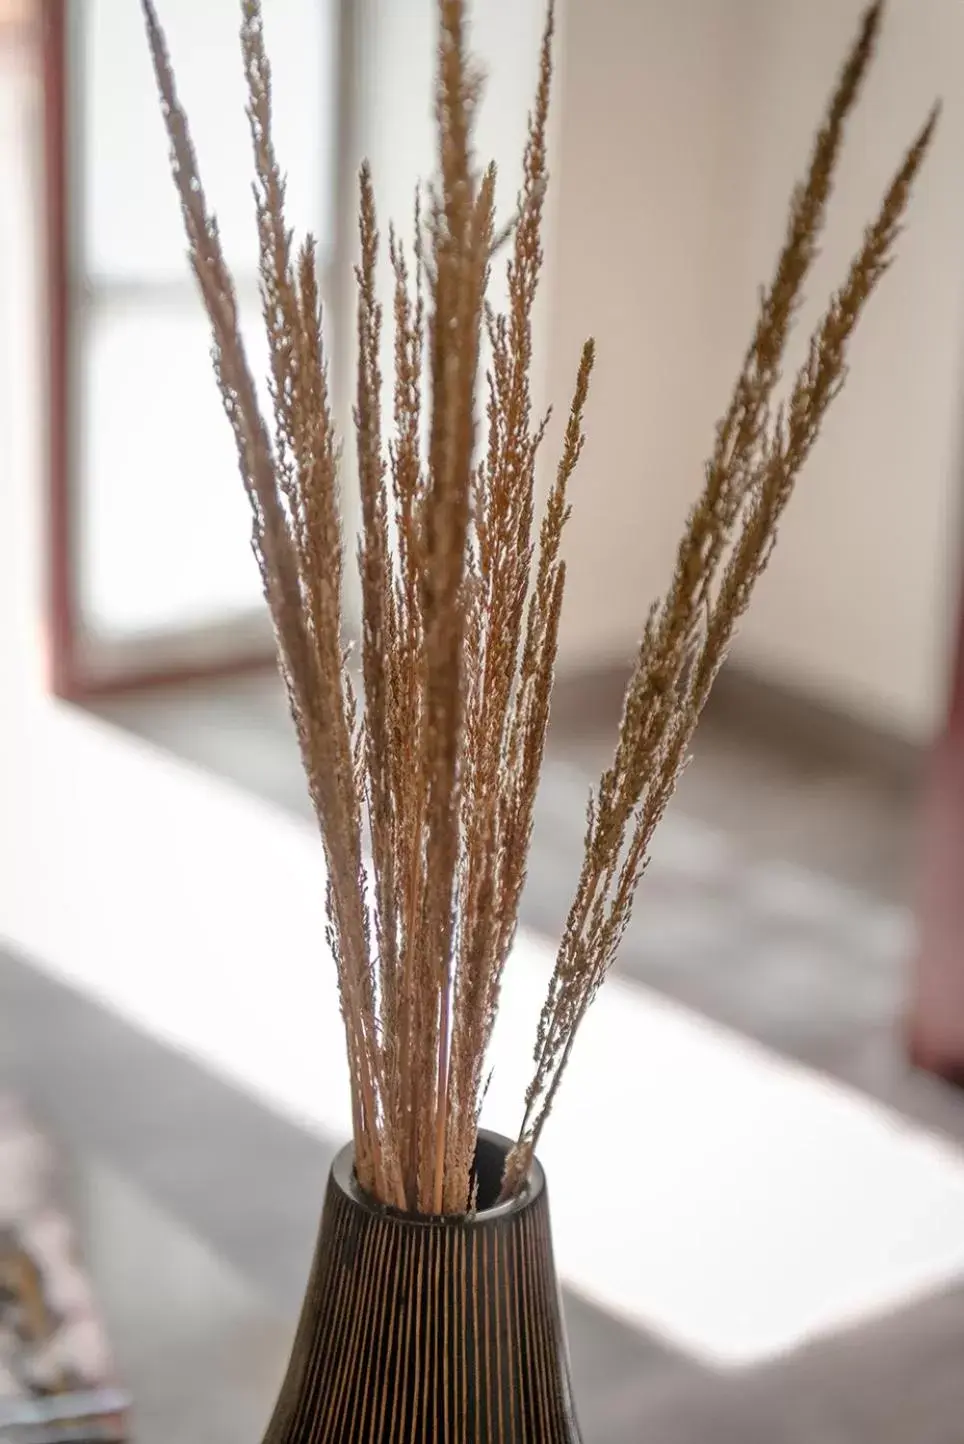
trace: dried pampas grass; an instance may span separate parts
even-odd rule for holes
[[[253,150],[263,312],[270,348],[272,416],[263,417],[240,337],[237,300],[205,194],[152,0],[142,0],[192,260],[212,328],[214,365],[254,517],[253,540],[328,866],[328,940],[335,957],[351,1079],[356,1170],[361,1185],[386,1204],[416,1213],[462,1213],[473,1206],[473,1163],[487,1052],[518,914],[547,729],[565,576],[561,548],[595,356],[591,340],[583,348],[554,479],[541,517],[536,517],[536,473],[549,418],[533,414],[533,310],[540,277],[554,13],[549,4],[515,217],[505,232],[496,230],[494,166],[480,167],[472,146],[481,79],[468,54],[464,0],[438,0],[437,177],[416,208],[413,252],[389,230],[395,377],[390,417],[383,415],[382,312],[375,280],[381,242],[370,170],[360,169],[356,395],[353,415],[361,506],[361,700],[343,637],[344,540],[339,517],[339,452],[332,418],[314,244],[309,236],[297,251],[285,218],[285,184],[272,141],[271,82],[259,0],[242,0],[241,40]],[[816,251],[847,122],[874,51],[883,5],[867,9],[814,144],[806,179],[794,190],[784,244],[690,515],[667,593],[649,612],[629,683],[614,757],[589,802],[584,861],[539,1025],[521,1132],[505,1166],[504,1193],[517,1191],[551,1108],[582,1019],[620,946],[653,836],[686,758],[694,729],[754,584],[766,565],[793,485],[845,376],[848,341],[890,259],[909,193],[936,127],[936,108],[902,161],[840,289],[832,296],[784,402],[776,402],[784,350]],[[487,300],[491,268],[505,251],[509,304],[499,312]],[[476,423],[481,376],[486,402],[483,426]]]

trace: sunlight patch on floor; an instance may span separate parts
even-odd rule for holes
[[[764,1360],[814,1335],[875,1313],[964,1275],[964,1161],[956,1151],[869,1101],[637,986],[611,979],[588,1019],[540,1153],[549,1173],[557,1253],[563,1280],[597,1304],[718,1368]],[[4,805],[0,818],[0,935],[21,951],[295,1119],[336,1139],[345,1135],[349,1116],[341,1027],[322,931],[322,856],[312,827],[70,708],[39,702],[20,718],[19,763],[0,766]],[[545,942],[521,933],[508,973],[485,1121],[507,1132],[517,1125],[537,1014],[552,956]]]

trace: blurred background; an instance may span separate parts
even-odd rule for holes
[[[46,1343],[132,1395],[134,1438],[259,1438],[290,1346],[329,1160],[348,1129],[339,1022],[323,937],[320,859],[250,549],[245,501],[209,363],[206,327],[189,272],[140,13],[136,0],[0,0],[0,718],[0,1235],[41,1263],[68,1247],[36,1218],[69,1219],[84,1256],[85,1293],[40,1280]],[[964,706],[960,425],[964,409],[964,99],[959,72],[964,12],[949,0],[889,0],[880,53],[854,123],[794,360],[936,94],[945,108],[898,253],[852,349],[853,372],[819,442],[661,834],[614,979],[598,1003],[544,1148],[586,1440],[740,1440],[960,1444],[964,1313],[964,1018]],[[567,400],[583,336],[596,335],[599,360],[571,526],[557,700],[511,983],[524,1013],[544,982],[580,861],[586,793],[610,754],[628,665],[649,603],[661,590],[783,232],[787,199],[861,10],[858,0],[561,0],[538,384],[543,399]],[[371,158],[381,215],[407,231],[416,180],[432,169],[433,0],[263,0],[292,223],[319,240],[336,406],[349,416],[355,175],[361,155]],[[164,0],[158,6],[235,277],[255,370],[264,371],[235,0]],[[514,196],[543,16],[542,0],[476,0],[473,39],[489,73],[478,147],[498,162],[503,210]],[[511,1132],[531,1035],[514,1014],[498,1044],[490,1123]],[[0,1318],[0,1439],[26,1387],[22,1320]],[[598,1159],[619,1157],[622,1189],[600,1231]]]

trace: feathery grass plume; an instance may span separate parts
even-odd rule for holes
[[[327,865],[327,936],[335,961],[349,1058],[356,1171],[361,1186],[387,1205],[421,1213],[462,1213],[474,1206],[473,1163],[489,1045],[517,920],[547,733],[565,577],[561,546],[569,511],[568,489],[580,459],[595,347],[583,348],[555,474],[541,518],[536,518],[536,479],[549,417],[533,415],[533,317],[541,270],[554,9],[549,3],[513,221],[496,228],[495,166],[480,166],[472,144],[482,81],[468,54],[465,0],[438,0],[435,182],[417,194],[411,252],[389,227],[393,329],[391,418],[383,417],[382,308],[376,284],[380,239],[371,171],[360,168],[354,426],[361,519],[357,556],[361,589],[360,700],[343,635],[339,449],[332,417],[314,243],[309,236],[297,251],[285,217],[285,184],[272,139],[271,79],[259,0],[241,0],[241,52],[248,92],[263,318],[269,343],[271,426],[261,412],[240,336],[236,295],[204,193],[153,0],[142,0],[193,266],[212,328],[214,366],[252,510],[254,545]],[[868,298],[889,264],[902,215],[936,123],[935,110],[902,163],[843,285],[831,300],[783,406],[775,404],[786,344],[817,249],[845,129],[875,47],[883,6],[868,8],[814,144],[807,179],[794,190],[784,245],[706,468],[702,495],[689,517],[666,596],[650,611],[629,683],[614,758],[590,800],[584,861],[541,1017],[521,1131],[506,1166],[503,1193],[516,1192],[550,1110],[580,1023],[619,947],[653,836],[686,758],[694,728],[756,580],[766,565],[793,484],[845,375],[847,345]],[[487,301],[492,263],[505,250],[508,301],[503,313]],[[484,364],[484,420],[476,420]]]
[[[505,1191],[510,1194],[524,1175],[567,1064],[578,1027],[616,955],[648,857],[649,844],[685,763],[695,726],[755,584],[769,560],[781,516],[829,406],[844,384],[847,346],[864,307],[888,267],[912,185],[932,139],[940,108],[935,106],[898,169],[840,291],[836,293],[810,341],[806,361],[794,381],[788,405],[773,408],[786,343],[817,248],[848,117],[873,54],[881,20],[882,0],[867,9],[816,139],[806,180],[793,193],[786,237],[771,286],[763,293],[753,337],[706,469],[703,494],[689,516],[668,592],[650,612],[627,689],[614,759],[589,802],[584,861],[538,1028],[532,1077],[518,1141],[507,1162]]]

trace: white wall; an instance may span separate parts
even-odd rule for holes
[[[349,143],[353,156],[367,158],[371,165],[382,245],[381,294],[385,313],[382,356],[385,416],[389,418],[392,393],[391,272],[388,260],[388,222],[410,248],[416,184],[434,173],[436,153],[433,113],[433,87],[437,30],[437,0],[358,0],[353,14],[356,68]],[[543,0],[483,0],[471,7],[470,47],[484,70],[485,85],[476,136],[479,165],[495,160],[498,168],[497,202],[500,221],[510,217],[520,182],[528,110],[535,93],[539,50],[545,14]],[[341,428],[345,432],[355,385],[353,320],[356,302],[353,275],[345,266],[339,308],[348,341],[336,351],[336,400]],[[356,185],[344,200],[351,214],[342,246],[353,264],[357,251],[357,227],[354,221]],[[358,518],[351,470],[354,452],[349,444],[344,453],[346,489],[343,504],[346,517]],[[361,605],[353,566],[346,570],[346,607],[357,615]],[[498,298],[501,269],[497,265],[491,295]],[[545,357],[539,354],[540,390]]]
[[[601,351],[585,465],[570,540],[570,579],[563,659],[570,664],[629,654],[647,603],[665,581],[675,540],[753,320],[756,288],[771,272],[790,188],[806,161],[810,137],[862,8],[860,0],[815,4],[807,0],[596,1],[592,6],[569,4],[563,80],[563,113],[550,346],[551,392],[564,397],[579,337],[595,330]],[[945,631],[951,608],[949,564],[959,533],[958,428],[964,397],[964,195],[959,174],[964,142],[964,8],[941,0],[890,0],[879,58],[854,125],[813,296],[819,302],[838,281],[891,171],[937,93],[945,102],[940,134],[914,201],[898,264],[882,286],[853,351],[853,372],[792,505],[778,549],[737,651],[749,666],[914,737],[926,736],[940,712],[946,665]]]
[[[740,242],[734,208],[726,209],[731,157],[741,127],[739,4],[694,0],[673,7],[658,0],[600,0],[592,6],[569,4],[561,78],[561,132],[554,159],[557,223],[548,241],[553,263],[549,343],[550,393],[560,407],[569,393],[582,338],[596,336],[598,360],[588,418],[588,445],[573,493],[574,513],[567,542],[570,565],[562,650],[569,665],[628,656],[651,600],[663,583],[678,532],[695,489],[727,367],[719,362],[727,276]]]
[[[840,277],[901,153],[937,94],[945,100],[940,132],[912,202],[907,229],[898,245],[898,262],[885,281],[854,347],[852,373],[809,471],[786,529],[784,556],[778,559],[746,632],[747,654],[761,667],[771,666],[913,735],[927,735],[942,711],[949,654],[946,631],[956,612],[964,485],[959,444],[964,405],[964,194],[960,182],[960,159],[964,145],[964,8],[939,0],[893,0],[888,6],[883,42],[842,172],[821,275],[825,291]],[[766,136],[746,254],[751,258],[773,247],[777,219],[765,220],[766,203],[804,138],[809,117],[858,13],[858,5],[808,6],[794,3],[775,36],[768,108],[785,116]]]
[[[381,229],[386,237],[383,249],[386,320],[384,342],[384,372],[390,380],[391,349],[390,318],[391,279],[387,261],[387,222],[393,221],[399,234],[409,243],[416,181],[423,181],[434,173],[436,161],[433,95],[437,31],[437,0],[367,0],[362,35],[363,62],[356,147],[371,163]],[[486,0],[471,7],[470,48],[482,67],[485,82],[476,135],[477,160],[481,168],[494,160],[497,167],[497,204],[500,223],[510,219],[520,184],[528,112],[537,87],[539,52],[545,15],[544,0]],[[495,302],[504,296],[504,258],[495,263],[490,296]],[[545,354],[538,356],[540,391]],[[555,129],[560,111],[558,103],[550,116]]]

